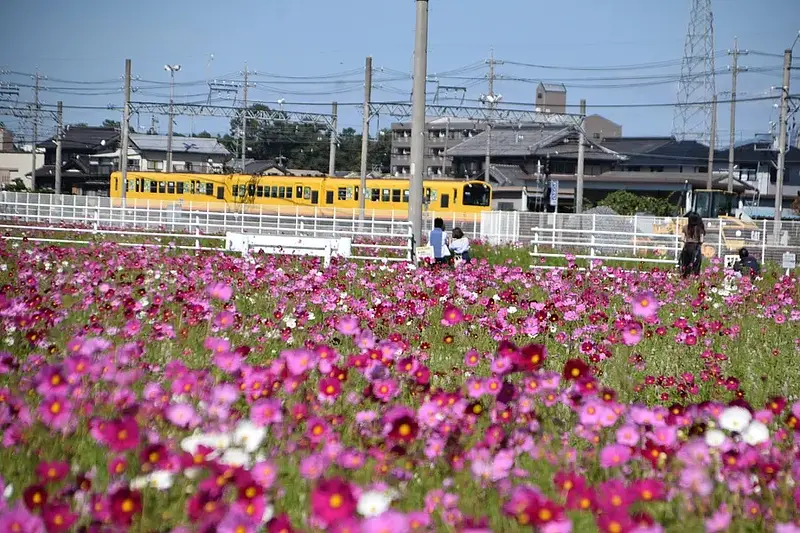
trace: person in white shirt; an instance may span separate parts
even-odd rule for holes
[[[466,262],[470,262],[469,247],[469,241],[460,228],[455,228],[452,233],[452,239],[449,244],[449,248],[455,257],[459,257]]]

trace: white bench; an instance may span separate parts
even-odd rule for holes
[[[262,251],[268,254],[293,255],[309,255],[323,258],[325,267],[329,267],[332,256],[350,257],[352,241],[350,238],[319,238],[235,233],[226,232],[225,250],[239,252],[246,256],[253,251]]]

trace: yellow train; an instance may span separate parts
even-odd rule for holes
[[[315,213],[320,216],[329,216],[335,210],[342,214],[359,209],[360,178],[266,176],[150,172],[128,171],[127,177],[126,206],[156,206],[160,203],[181,203],[185,209],[194,204],[198,209],[220,211],[243,211],[253,213],[296,213],[306,215]],[[476,214],[491,209],[492,189],[489,184],[479,181],[429,180],[424,182],[424,201],[427,210],[447,216],[449,220],[461,218],[473,219]],[[409,181],[404,179],[368,179],[366,184],[365,207],[370,217],[402,219],[407,216],[409,197]],[[121,172],[111,174],[110,195],[114,204],[121,204]]]

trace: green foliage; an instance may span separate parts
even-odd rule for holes
[[[669,216],[674,214],[675,207],[669,198],[659,198],[647,196],[641,196],[626,190],[619,190],[609,194],[597,204],[600,206],[605,206],[610,208],[621,215],[633,215],[639,212],[651,214],[657,216]]]
[[[121,125],[121,122],[107,119],[105,119],[102,124],[101,126],[105,128],[112,128],[119,129]]]
[[[25,186],[23,181],[19,178],[15,178],[14,182],[5,186],[2,190],[13,192],[24,192],[28,191],[27,187]]]
[[[330,148],[330,134],[318,125],[283,122],[268,123],[249,120],[247,124],[247,138],[248,158],[259,160],[282,160],[287,167],[317,170],[323,172],[328,172]],[[351,128],[347,128],[338,134],[336,161],[337,170],[356,171],[360,169],[361,137]],[[385,171],[389,170],[391,147],[391,137],[385,129],[376,139],[370,139],[368,162],[368,172],[376,168]],[[220,142],[234,153],[242,153],[236,134],[240,129],[241,120],[237,117],[230,122],[230,133],[221,138]],[[269,111],[270,109],[262,104],[254,104],[251,109],[257,111]]]
[[[205,130],[199,133],[200,134],[195,135],[195,137],[200,138],[212,138],[212,135],[207,131]]]

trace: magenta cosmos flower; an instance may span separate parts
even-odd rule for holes
[[[632,311],[635,316],[645,319],[649,319],[656,315],[659,309],[660,305],[655,295],[652,291],[643,291],[634,295],[632,303]]]

